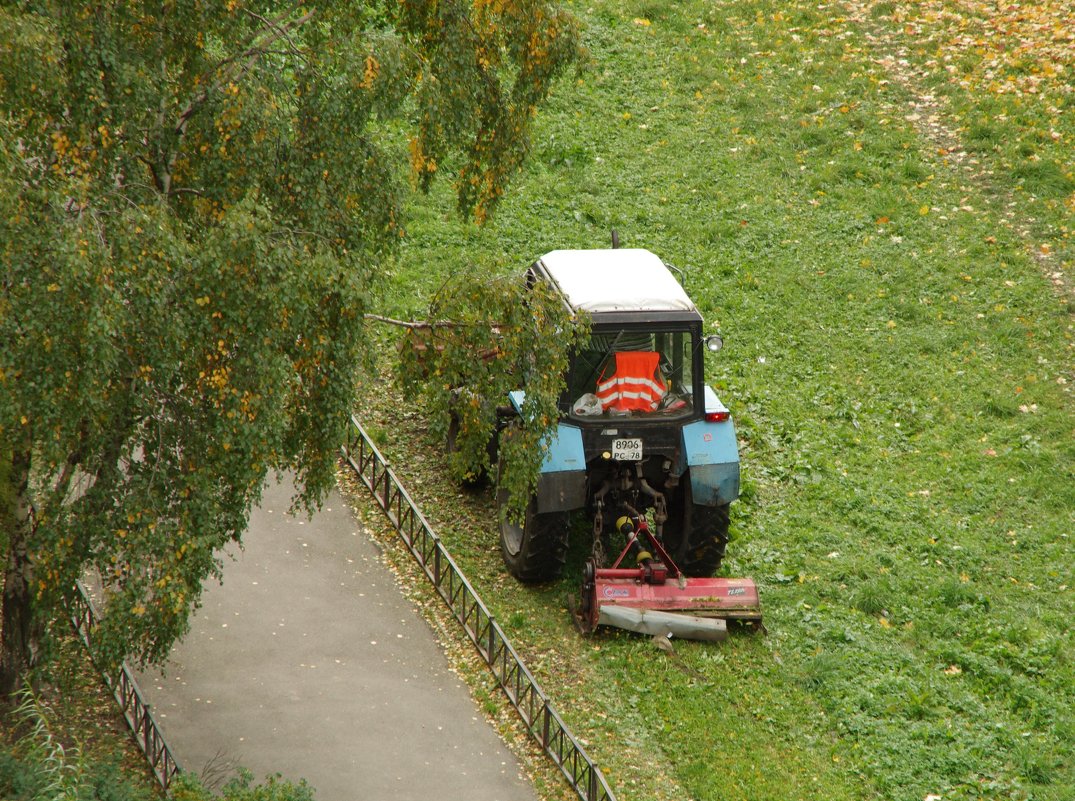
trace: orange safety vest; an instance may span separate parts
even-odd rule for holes
[[[667,390],[658,369],[659,353],[650,351],[625,351],[615,353],[614,370],[612,375],[606,378],[604,372],[599,379],[596,394],[601,403],[602,410],[633,410],[650,412],[656,410]]]

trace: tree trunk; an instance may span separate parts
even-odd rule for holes
[[[9,697],[21,687],[37,661],[41,636],[40,624],[35,618],[31,560],[29,554],[32,531],[31,507],[28,496],[30,452],[16,450],[13,456],[0,467],[0,523],[8,542],[8,557],[4,581],[0,630],[0,697]]]

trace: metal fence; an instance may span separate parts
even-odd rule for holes
[[[463,628],[532,736],[561,771],[583,801],[615,801],[615,797],[604,776],[562,720],[497,623],[370,439],[358,420],[352,417],[343,453],[347,461],[396,529],[399,535],[436,590]]]
[[[181,771],[151,711],[151,705],[145,702],[137,683],[125,662],[116,675],[102,671],[103,678],[118,704],[135,740],[162,788],[167,792],[172,780]],[[90,656],[94,660],[93,633],[99,617],[91,597],[83,583],[77,582],[78,595],[70,611],[71,620]]]

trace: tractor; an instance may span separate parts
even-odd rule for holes
[[[720,335],[705,335],[702,316],[668,266],[649,250],[613,247],[609,249],[551,251],[536,261],[525,274],[529,286],[545,282],[559,294],[571,312],[587,314],[591,324],[588,344],[572,354],[555,433],[547,440],[536,489],[521,514],[500,513],[500,547],[507,570],[523,583],[548,582],[561,575],[568,549],[569,516],[583,514],[592,526],[593,552],[587,563],[576,620],[587,634],[602,623],[648,633],[672,632],[701,639],[720,639],[725,618],[761,622],[756,588],[750,579],[711,578],[721,565],[729,535],[729,506],[739,496],[740,472],[735,426],[729,411],[704,380],[704,354],[722,349]],[[510,393],[506,425],[525,425],[522,415],[525,388]],[[497,503],[502,508],[509,500],[507,489],[497,488]]]

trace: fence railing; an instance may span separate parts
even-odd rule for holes
[[[358,421],[352,417],[343,454],[349,464],[393,525],[400,537],[461,626],[492,673],[529,732],[560,770],[583,801],[615,801],[615,797],[604,776],[562,720],[495,620]]]
[[[125,662],[115,675],[102,670],[101,674],[117,702],[134,738],[160,785],[167,792],[172,780],[181,770],[151,711],[151,705],[145,702],[137,683]],[[81,582],[77,582],[78,593],[70,612],[71,620],[90,656],[94,661],[93,635],[99,616],[89,592]]]

